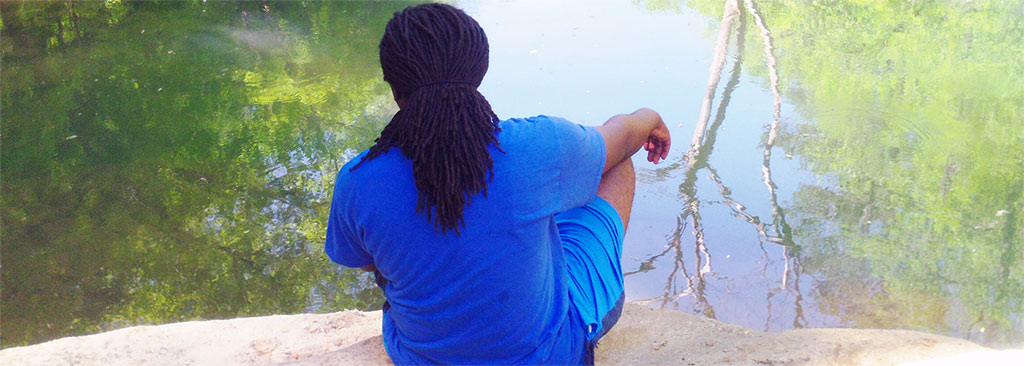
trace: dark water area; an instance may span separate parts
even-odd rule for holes
[[[644,105],[659,111],[672,128],[674,149],[666,162],[656,166],[637,159],[637,195],[624,249],[627,299],[769,331],[809,327],[909,328],[958,337],[997,347],[1024,347],[1024,3],[1013,1],[929,2],[678,1],[456,2],[482,24],[491,42],[491,68],[480,89],[502,119],[548,113],[591,126]],[[396,109],[377,65],[377,45],[389,16],[409,3],[391,2],[2,2],[0,241],[0,346],[9,347],[134,325],[269,314],[379,308],[383,299],[368,275],[334,266],[321,252],[333,178],[342,163],[369,146]]]

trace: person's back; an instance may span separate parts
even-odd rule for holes
[[[476,91],[487,68],[487,42],[482,30],[466,13],[446,5],[430,4],[409,7],[393,17],[381,42],[381,65],[400,108],[372,148],[353,159],[338,173],[324,250],[336,263],[378,272],[390,308],[385,307],[384,339],[387,352],[396,363],[591,363],[594,342],[615,323],[622,302],[621,243],[632,199],[633,173],[629,156],[643,144],[660,160],[668,151],[668,131],[655,112],[646,110],[615,117],[597,130],[548,116],[499,122],[485,98]]]
[[[417,194],[409,160],[395,148],[354,170],[348,171],[361,157],[357,157],[338,175],[333,210],[348,215],[332,215],[331,226],[363,229],[330,231],[331,236],[344,232],[358,232],[358,240],[328,240],[333,243],[359,241],[363,246],[328,252],[335,261],[355,268],[372,263],[388,281],[385,290],[391,305],[385,316],[385,335],[388,352],[398,360],[419,363],[578,363],[585,340],[578,317],[570,316],[565,260],[553,215],[588,203],[596,192],[603,161],[603,142],[595,130],[585,130],[567,121],[542,116],[524,120],[504,121],[498,136],[504,153],[492,148],[494,179],[488,183],[488,195],[476,194],[464,211],[465,225],[458,233],[439,234],[416,210]],[[564,152],[582,152],[597,148],[599,153],[568,159]],[[365,248],[365,258],[358,254]]]

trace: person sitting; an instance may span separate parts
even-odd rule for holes
[[[376,273],[386,299],[382,328],[386,352],[396,364],[592,364],[595,343],[614,325],[620,315],[624,297],[621,264],[622,243],[632,207],[635,179],[631,156],[644,146],[649,161],[657,163],[668,155],[671,135],[658,113],[646,108],[609,118],[601,127],[586,127],[550,115],[499,120],[478,88],[488,67],[488,42],[481,25],[461,10],[444,4],[423,4],[400,10],[389,22],[380,44],[380,64],[399,109],[373,146],[346,163],[337,175],[327,226],[325,252],[335,263]]]

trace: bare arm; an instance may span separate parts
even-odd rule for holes
[[[595,128],[601,133],[606,145],[606,156],[604,172],[614,167],[626,159],[628,159],[642,147],[648,151],[648,160],[656,164],[667,157],[671,143],[670,135],[666,125],[658,113],[650,109],[642,108],[631,113],[613,116],[603,125]]]

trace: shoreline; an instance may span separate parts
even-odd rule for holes
[[[1024,359],[1024,350],[996,351],[965,340],[915,331],[864,329],[802,329],[768,333],[694,315],[627,303],[620,321],[599,344],[596,356],[598,364],[755,365],[889,365],[893,364],[938,365],[978,362],[985,364],[1008,364]],[[0,350],[0,361],[5,365],[41,365],[64,364],[89,365],[272,365],[389,364],[380,333],[381,311],[363,312],[350,310],[325,314],[302,314],[185,322],[151,326],[135,326],[92,335],[63,338],[35,345]]]

